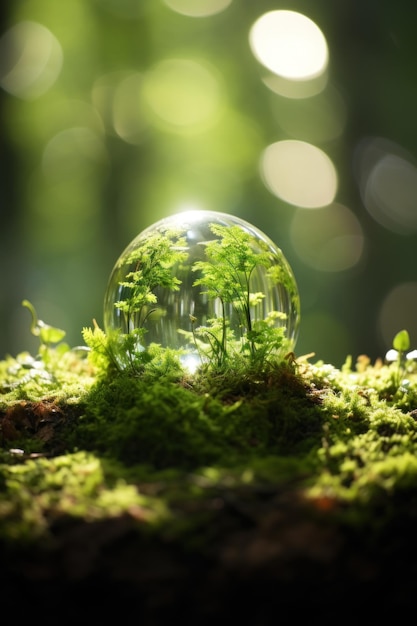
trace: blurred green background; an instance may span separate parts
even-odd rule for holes
[[[347,355],[367,354],[372,360],[385,355],[397,330],[408,329],[414,349],[417,345],[417,119],[417,39],[415,35],[416,8],[402,2],[367,0],[295,0],[288,2],[257,0],[16,0],[1,3],[0,60],[0,357],[37,348],[37,339],[30,334],[30,313],[21,305],[23,298],[32,301],[41,320],[66,330],[70,346],[82,344],[81,329],[96,320],[102,327],[104,294],[111,269],[122,251],[139,232],[161,218],[184,209],[195,208],[220,211],[241,217],[262,230],[282,249],[295,274],[301,298],[301,323],[296,356],[314,352],[316,357],[341,367]]]

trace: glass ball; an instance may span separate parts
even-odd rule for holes
[[[183,367],[193,374],[200,365],[221,367],[239,358],[258,362],[293,351],[297,340],[300,317],[300,303],[297,285],[290,266],[280,249],[260,230],[240,218],[220,212],[197,210],[175,214],[160,220],[139,233],[121,254],[110,275],[104,299],[104,327],[115,359],[120,367],[139,370],[150,357],[155,346],[174,351]]]

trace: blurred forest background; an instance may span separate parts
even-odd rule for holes
[[[65,330],[69,345],[82,345],[81,329],[96,320],[102,327],[104,294],[112,267],[128,243],[142,230],[163,217],[190,207],[220,211],[242,217],[266,233],[283,251],[295,274],[301,298],[301,323],[296,355],[312,353],[340,368],[348,355],[367,354],[372,360],[385,355],[397,330],[408,329],[414,349],[417,345],[417,41],[415,34],[417,4],[382,0],[162,0],[2,0],[0,16],[0,357],[37,349],[38,342],[30,333],[30,315],[21,300],[30,299],[42,320]]]

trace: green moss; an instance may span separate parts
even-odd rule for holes
[[[376,515],[380,526],[414,506],[417,472],[416,369],[413,362],[408,364],[404,379],[395,387],[396,365],[359,361],[353,370],[349,361],[339,370],[330,365],[304,358],[276,363],[261,373],[240,369],[186,376],[162,363],[137,378],[89,359],[81,349],[61,352],[50,347],[47,363],[26,353],[0,361],[0,538],[10,543],[51,538],[57,526],[78,519],[89,521],[128,515],[137,525],[138,532],[155,532],[203,546],[219,503],[289,489],[319,512],[323,502],[333,503],[325,509],[327,519],[334,517],[353,527],[374,524]]]
[[[76,427],[68,438],[72,445],[114,457],[128,465],[140,462],[149,464],[157,468],[176,467],[191,469],[214,463],[235,464],[241,460],[267,454],[292,454],[320,439],[321,427],[320,413],[315,405],[307,399],[307,393],[288,366],[283,365],[276,373],[274,383],[258,383],[254,392],[239,396],[217,397],[174,382],[156,380],[151,382],[121,374],[114,376],[112,380],[99,380],[85,396],[85,410]],[[290,380],[292,388],[286,386]]]
[[[27,352],[20,353],[14,358],[8,355],[0,364],[0,409],[6,409],[13,403],[24,400],[37,401],[50,397],[70,403],[77,403],[85,390],[89,388],[96,380],[97,371],[90,363],[87,357],[88,352],[82,347],[71,350],[66,347],[63,351],[59,348],[50,350],[47,363],[39,355],[35,357]]]
[[[29,458],[23,463],[2,463],[0,467],[2,490],[0,497],[0,538],[22,542],[32,542],[40,537],[48,539],[51,535],[54,527],[69,518],[80,518],[89,521],[118,516],[129,511],[141,521],[151,522],[166,515],[162,501],[139,493],[133,485],[129,485],[120,477],[115,481],[111,473],[107,475],[105,466],[99,458],[85,452],[79,452],[49,459],[45,458]]]

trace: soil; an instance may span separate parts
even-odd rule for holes
[[[44,624],[54,624],[59,620],[108,620],[110,616],[126,617],[146,626],[177,623],[187,626],[229,622],[233,620],[254,626],[267,626],[305,616],[314,623],[326,624],[356,622],[372,612],[372,620],[386,618],[391,610],[397,617],[413,611],[417,579],[417,549],[414,518],[398,520],[380,533],[347,530],[336,523],[331,502],[307,503],[290,486],[286,490],[255,492],[249,489],[215,498],[211,505],[214,512],[209,528],[203,529],[204,537],[191,537],[188,546],[168,536],[150,537],[138,531],[138,522],[130,515],[93,523],[71,519],[61,520],[51,531],[51,537],[41,546],[10,551],[3,547],[1,554],[0,586],[2,591],[2,607],[17,618],[35,619]],[[199,514],[198,505],[193,503],[192,515]]]

